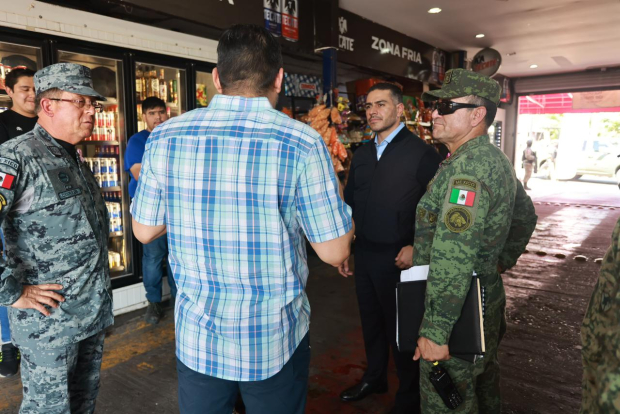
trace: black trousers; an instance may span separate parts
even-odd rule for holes
[[[413,413],[419,412],[420,406],[419,377],[419,362],[412,360],[414,353],[399,353],[396,343],[396,296],[395,289],[400,277],[401,270],[395,266],[395,259],[400,251],[399,247],[377,250],[365,245],[356,245],[354,258],[355,262],[355,281],[368,367],[362,380],[371,384],[387,382],[387,374],[389,351],[391,346],[399,381],[399,388],[396,395],[396,406],[403,410]]]

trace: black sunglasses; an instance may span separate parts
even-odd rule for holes
[[[467,108],[475,108],[479,106],[474,104],[460,103],[449,101],[435,101],[431,103],[431,107],[432,111],[437,110],[439,115],[449,115],[460,109]]]

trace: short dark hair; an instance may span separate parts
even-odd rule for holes
[[[142,109],[142,113],[144,114],[150,109],[159,108],[161,107],[166,108],[166,104],[165,103],[162,99],[152,96],[148,97],[143,101],[141,105]]]
[[[35,100],[35,113],[37,114],[40,112],[41,108],[40,104],[42,99],[47,98],[58,98],[62,95],[63,91],[61,89],[57,88],[50,88],[50,89],[43,91],[36,95]]]
[[[379,90],[384,90],[390,91],[392,97],[395,103],[396,104],[403,103],[403,95],[402,91],[398,86],[391,83],[385,82],[381,82],[383,83],[378,83],[374,85],[367,91],[369,95],[372,91]]]
[[[479,106],[482,106],[486,108],[486,114],[484,120],[487,129],[492,125],[495,118],[497,111],[497,105],[489,100],[484,98],[472,95],[469,100],[469,103]]]
[[[221,86],[224,91],[241,91],[248,90],[261,95],[265,94],[273,84],[283,63],[280,44],[265,28],[256,25],[240,24],[233,26],[224,32],[220,38],[217,48],[218,57],[217,66]]]
[[[15,86],[18,82],[21,77],[34,77],[35,73],[33,70],[26,68],[15,68],[10,71],[6,76],[5,81],[5,86],[13,90]]]

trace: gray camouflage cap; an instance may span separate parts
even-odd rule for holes
[[[94,90],[91,74],[91,70],[87,67],[78,64],[70,63],[58,63],[46,67],[36,72],[34,76],[35,91],[37,95],[52,88],[57,88],[64,91],[85,96],[93,97],[99,100],[105,101],[107,99]]]
[[[463,69],[457,68],[446,72],[443,84],[441,89],[425,92],[422,96],[422,100],[427,101],[431,101],[439,99],[449,99],[473,95],[486,99],[498,105],[500,100],[501,88],[497,81],[478,73]]]

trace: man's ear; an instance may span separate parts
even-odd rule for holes
[[[212,76],[214,85],[217,91],[221,94],[223,90],[222,89],[219,76],[219,73],[216,66],[212,71]]]
[[[397,112],[397,117],[399,121],[404,111],[404,104],[402,103],[398,103],[396,106]]]
[[[52,103],[54,102],[48,99],[42,99],[40,103],[40,108],[41,108],[39,113],[42,112],[48,117],[52,118],[54,116],[54,112],[52,109]]]
[[[282,86],[284,74],[283,68],[280,68],[274,82],[274,88],[276,93],[279,94],[282,88]]]
[[[9,86],[5,87],[6,92],[8,96],[12,99],[13,99],[14,91],[10,88],[8,87]]]
[[[481,122],[483,122],[486,115],[487,111],[485,107],[481,106],[476,108],[472,111],[473,116],[471,122],[471,126],[474,127],[478,126]]]

